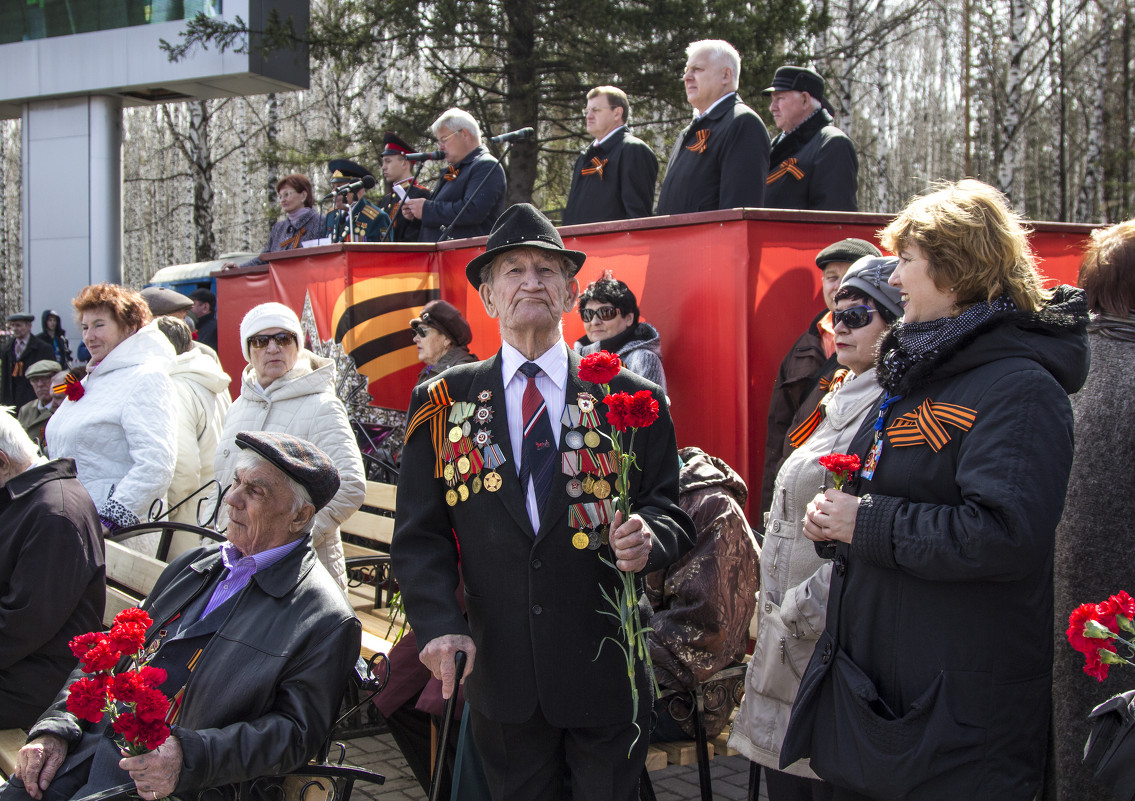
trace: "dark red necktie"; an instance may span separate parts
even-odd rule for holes
[[[553,477],[557,452],[549,417],[544,399],[536,384],[536,378],[542,371],[538,365],[528,361],[518,369],[526,376],[527,382],[522,400],[522,415],[524,422],[522,451],[519,477],[525,494],[531,477],[535,492],[538,508],[542,517]]]

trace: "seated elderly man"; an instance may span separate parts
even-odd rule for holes
[[[0,622],[0,728],[28,727],[51,700],[77,662],[67,645],[72,637],[99,627],[106,599],[101,528],[93,502],[76,477],[75,464],[70,458],[48,462],[38,456],[36,446],[16,420],[0,407]]]
[[[163,572],[145,606],[154,622],[147,634],[147,652],[154,652],[150,664],[168,671],[162,690],[168,697],[183,693],[170,738],[154,752],[122,759],[104,724],[85,724],[65,710],[66,689],[31,729],[28,744],[20,751],[14,779],[0,792],[3,801],[32,798],[60,801],[131,783],[143,799],[179,796],[293,770],[313,756],[332,723],[360,644],[360,624],[333,579],[320,567],[308,537],[314,515],[338,490],[339,476],[329,457],[307,442],[285,434],[243,432],[235,438],[242,450],[233,484],[225,499],[230,508],[226,543],[194,549],[180,556]]]

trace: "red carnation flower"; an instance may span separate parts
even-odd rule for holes
[[[115,617],[112,623],[113,626],[128,624],[139,625],[147,630],[152,624],[152,620],[146,611],[136,607],[129,607],[119,612]]]
[[[94,723],[99,722],[102,718],[107,701],[104,681],[102,677],[78,679],[71,685],[66,703],[68,711],[79,718]]]
[[[608,395],[603,401],[607,408],[606,417],[609,424],[616,430],[624,433],[631,425],[629,418],[629,414],[633,396],[625,392]]]
[[[164,669],[152,667],[147,665],[140,668],[137,672],[143,685],[147,687],[155,688],[166,682],[167,674]]]
[[[145,641],[146,627],[131,623],[117,624],[112,627],[108,635],[110,646],[124,654],[131,655],[139,651],[143,646]]]
[[[114,731],[122,736],[127,741],[132,743],[136,741],[140,728],[140,722],[132,712],[123,712],[118,715],[114,721],[113,726]]]
[[[135,740],[135,744],[144,746],[147,750],[152,751],[160,747],[170,735],[170,727],[162,720],[147,723],[139,722],[137,736]]]
[[[1068,640],[1073,648],[1089,657],[1096,656],[1097,649],[1102,646],[1101,640],[1097,638],[1089,638],[1084,635],[1084,626],[1090,620],[1099,620],[1099,608],[1097,604],[1090,603],[1080,605],[1071,613],[1066,634]]]
[[[148,723],[164,721],[169,710],[170,703],[168,698],[159,690],[152,688],[143,688],[138,695],[134,707],[135,715],[142,721]]]
[[[105,637],[101,639],[81,657],[82,670],[87,673],[95,673],[107,671],[113,669],[121,657],[121,652],[111,647],[109,642]]]
[[[832,473],[834,485],[837,490],[841,489],[844,482],[850,479],[851,475],[858,471],[861,465],[858,455],[850,454],[832,453],[818,459],[819,464]]]
[[[659,417],[659,404],[648,389],[635,392],[627,406],[626,413],[629,425],[635,428],[643,428],[653,424]]]
[[[608,384],[618,373],[622,366],[619,356],[602,350],[598,352],[582,357],[578,375],[581,381],[586,381],[598,384]]]
[[[77,659],[83,658],[103,637],[99,632],[91,632],[84,634],[75,636],[70,640],[69,645],[72,652]]]

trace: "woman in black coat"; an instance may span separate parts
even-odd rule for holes
[[[915,200],[882,232],[882,244],[901,259],[890,281],[903,292],[904,317],[879,346],[878,375],[885,394],[851,444],[865,464],[846,494],[829,490],[808,505],[804,533],[836,556],[826,625],[797,697],[781,763],[809,754],[814,771],[837,786],[836,799],[1033,799],[1045,764],[1052,668],[1053,550],[1073,453],[1073,419],[1068,395],[1083,385],[1088,366],[1084,292],[1067,286],[1045,291],[1020,220],[993,187],[968,179]]]
[[[65,369],[70,366],[72,356],[68,340],[65,335],[65,331],[61,325],[61,317],[53,310],[45,310],[42,314],[41,320],[42,330],[37,336],[52,347],[55,355],[54,359]]]

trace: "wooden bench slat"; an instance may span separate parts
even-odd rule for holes
[[[666,753],[669,764],[681,766],[691,765],[697,763],[697,749],[694,741],[678,741],[672,742],[656,743],[657,747]],[[708,743],[708,756],[712,759],[714,755],[714,747],[712,743]]]
[[[152,557],[130,549],[122,544],[111,541],[106,541],[105,561],[107,578],[143,596],[148,596],[167,564]]]
[[[0,730],[0,772],[5,780],[10,778],[16,767],[16,759],[18,752],[26,742],[27,735],[21,728]]]
[[[341,524],[341,532],[360,537],[383,545],[382,550],[388,551],[392,540],[394,525],[394,518],[384,517],[363,511],[358,511]]]
[[[372,507],[391,512],[395,511],[396,495],[396,485],[371,481],[367,481],[366,494],[364,504]]]

